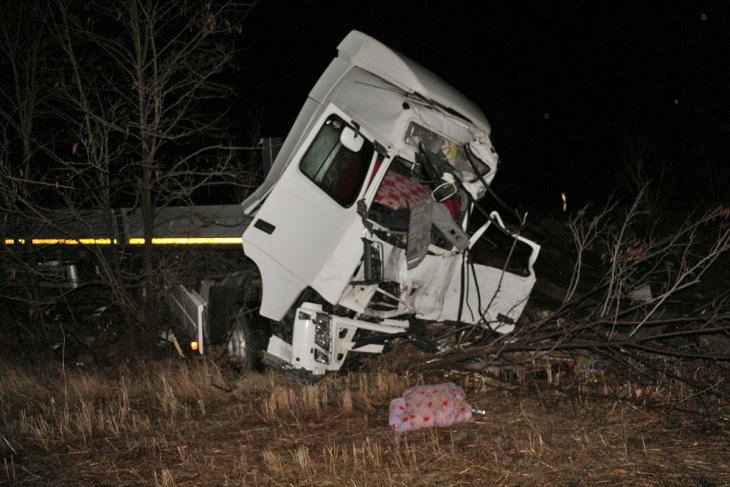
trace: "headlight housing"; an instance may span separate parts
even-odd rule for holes
[[[330,350],[331,340],[331,323],[330,316],[325,313],[316,313],[313,321],[315,325],[315,343],[319,346],[328,351]]]

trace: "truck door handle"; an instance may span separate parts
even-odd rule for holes
[[[272,224],[262,219],[258,219],[254,224],[254,227],[268,234],[272,234],[274,231],[276,227]]]

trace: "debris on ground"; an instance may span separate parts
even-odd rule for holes
[[[397,397],[391,401],[389,409],[389,425],[394,432],[403,432],[433,427],[444,427],[459,423],[473,421],[472,408],[466,400],[463,389],[451,381],[443,384],[415,386],[405,391],[402,397]]]

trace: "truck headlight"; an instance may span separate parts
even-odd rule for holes
[[[324,364],[329,364],[329,358],[327,354],[315,348],[314,353],[314,358],[316,362]]]
[[[325,313],[317,313],[314,319],[315,327],[315,343],[319,346],[328,351],[329,351],[331,342],[331,323],[330,316]]]

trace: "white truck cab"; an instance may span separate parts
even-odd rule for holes
[[[318,374],[338,369],[349,351],[380,352],[383,344],[357,343],[357,330],[386,336],[405,332],[411,320],[479,324],[502,333],[511,332],[536,282],[533,268],[540,246],[517,234],[511,237],[530,248],[525,271],[518,274],[473,260],[472,249],[490,225],[505,226],[494,212],[482,226],[468,234],[474,203],[483,197],[496,173],[499,158],[490,140],[490,125],[481,110],[452,87],[416,63],[361,32],[353,31],[338,45],[338,54],[314,86],[263,184],[241,204],[245,214],[252,218],[243,235],[243,253],[259,268],[261,288],[259,315],[273,322],[291,319],[290,334],[271,334],[265,352],[280,364]],[[247,337],[239,331],[242,348]]]

